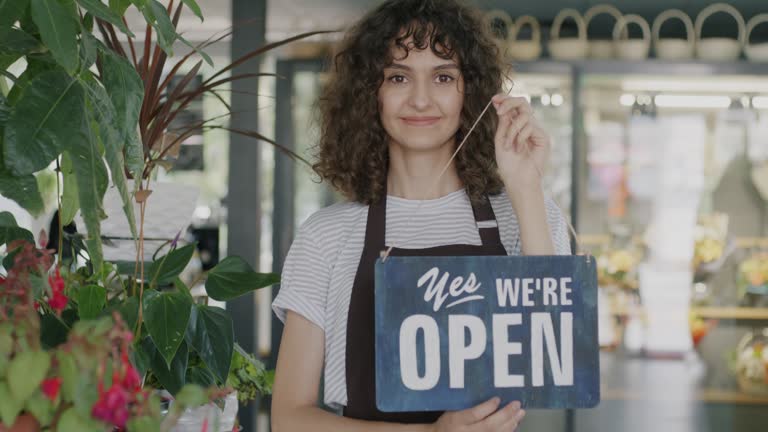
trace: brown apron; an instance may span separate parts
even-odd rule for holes
[[[379,411],[376,406],[375,376],[374,285],[374,270],[375,262],[385,248],[384,240],[386,229],[386,192],[383,199],[369,207],[364,247],[352,290],[348,314],[346,348],[346,381],[348,402],[343,411],[344,416],[358,419],[405,423],[431,423],[437,420],[442,411],[386,413]],[[506,251],[500,240],[498,226],[478,229],[483,245],[454,244],[422,249],[409,249],[393,248],[389,255],[394,256],[461,256],[506,255]],[[490,202],[487,198],[481,205],[472,205],[476,222],[496,220]]]

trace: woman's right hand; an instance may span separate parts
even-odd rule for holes
[[[446,411],[432,426],[432,432],[485,431],[499,431],[510,432],[515,431],[517,427],[525,415],[525,410],[521,409],[520,402],[514,401],[510,403],[502,409],[497,410],[500,400],[497,396],[491,399],[473,407],[459,411]]]

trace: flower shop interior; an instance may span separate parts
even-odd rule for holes
[[[76,263],[80,249],[95,248],[92,228],[100,236],[101,288],[87,284],[68,300],[79,305],[79,318],[130,309],[130,302],[112,305],[108,294],[117,274],[139,271],[135,228],[140,226],[149,284],[174,286],[186,295],[206,299],[177,330],[181,338],[168,337],[171,352],[158,344],[129,359],[139,372],[150,370],[155,383],[175,394],[185,382],[236,385],[239,397],[250,391],[254,397],[240,401],[235,430],[270,430],[270,385],[283,327],[270,307],[280,288],[277,279],[298,227],[315,211],[344,199],[313,172],[309,165],[318,136],[317,100],[329,78],[328,69],[342,30],[381,0],[179,0],[163,15],[168,2],[77,0],[80,16],[74,66],[67,68],[66,46],[46,36],[45,26],[68,29],[66,23],[44,19],[38,0],[18,1],[17,13],[0,0],[0,132],[0,232],[0,278],[12,280],[7,259],[17,228],[28,230],[41,248],[67,244]],[[600,404],[590,409],[529,409],[520,431],[768,431],[768,3],[764,0],[546,0],[539,1],[475,0],[512,70],[504,85],[513,95],[526,97],[553,143],[544,183],[545,194],[553,198],[574,228],[572,252],[592,255],[596,260]],[[75,153],[52,152],[46,162],[13,163],[35,157],[11,145],[40,117],[16,115],[44,98],[90,59],[94,77],[78,79],[87,105],[97,106],[90,124],[102,124],[108,110],[99,108],[99,91],[118,92],[109,72],[124,62],[144,84],[155,83],[134,112],[146,151],[137,156],[145,175],[132,171],[130,152],[84,177]],[[142,320],[153,339],[162,330],[152,325],[164,307],[178,307],[177,297],[155,291],[132,318],[122,315],[140,334],[103,333],[122,357],[130,339],[141,345]],[[45,315],[68,328],[61,276],[42,289]],[[23,384],[3,381],[6,366],[0,358],[0,414],[31,412],[42,422],[31,405],[12,406],[1,401]],[[42,375],[41,405],[67,398],[67,387]],[[92,198],[81,189],[102,184],[103,205],[88,204],[95,211],[77,211]],[[134,178],[149,180],[132,196],[133,220],[128,217],[122,190],[134,188]],[[234,338],[222,349],[215,335],[224,323],[232,325]],[[125,162],[126,175],[121,186],[104,169]],[[62,72],[46,70],[37,57],[51,51]],[[234,356],[221,368],[221,357],[198,348],[207,343]],[[54,422],[78,424],[74,413],[54,411]],[[130,110],[131,97],[112,98],[116,111]],[[33,67],[50,77],[47,87],[28,76]],[[123,382],[133,383],[133,368],[117,363]],[[95,126],[83,128],[100,136],[124,131]],[[252,289],[232,288],[229,275],[235,275]],[[180,350],[189,350],[189,364],[176,365]],[[67,361],[55,356],[51,368],[65,368]],[[49,279],[29,275],[31,288]],[[181,420],[172,430],[196,430]],[[0,356],[10,347],[0,333]],[[62,259],[43,254],[33,260]],[[106,412],[101,417],[126,423]],[[188,405],[198,400],[190,389]],[[107,297],[99,304],[88,296]],[[225,416],[229,405],[216,408]]]

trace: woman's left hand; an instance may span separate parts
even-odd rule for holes
[[[500,175],[509,193],[522,194],[541,191],[542,177],[548,162],[551,144],[550,138],[534,117],[532,108],[526,99],[522,97],[514,97],[503,94],[498,94],[493,97],[493,104],[496,109],[499,120],[495,137],[495,147],[496,159]]]

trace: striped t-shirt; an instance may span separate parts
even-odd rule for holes
[[[311,215],[300,227],[285,259],[279,292],[272,305],[275,315],[284,322],[287,309],[295,311],[325,331],[324,388],[324,403],[337,411],[347,404],[345,361],[347,316],[354,279],[363,250],[368,210],[368,206],[354,202],[341,202],[322,209]],[[449,244],[482,244],[468,195],[461,189],[436,199],[418,201],[389,196],[387,200],[385,241],[387,246],[406,248],[427,248]],[[500,229],[501,241],[509,255],[520,255],[519,226],[511,204],[505,193],[489,197]],[[566,223],[561,211],[550,198],[546,202],[549,227],[557,254],[570,254],[570,246]]]

